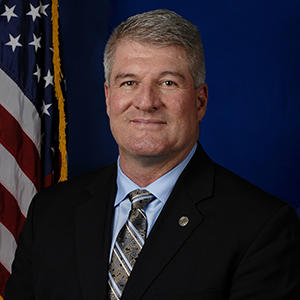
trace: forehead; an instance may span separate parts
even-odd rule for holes
[[[116,45],[110,77],[113,81],[119,73],[129,73],[137,75],[154,74],[160,74],[164,72],[173,72],[182,73],[185,77],[190,78],[191,76],[187,57],[185,49],[183,47],[175,45],[165,46],[159,46],[149,43],[133,41],[134,40],[122,40]]]
[[[158,53],[163,51],[166,49],[170,50],[171,49],[181,54],[182,57],[187,58],[186,52],[183,46],[177,45],[165,45],[155,44],[150,42],[146,42],[138,41],[127,39],[122,39],[116,43],[115,57],[124,51],[131,49],[135,52],[141,51],[144,52],[147,50],[152,51],[154,51]],[[126,54],[131,54],[130,52]]]

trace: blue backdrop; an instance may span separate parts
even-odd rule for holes
[[[149,1],[103,0],[77,1],[60,0],[60,16],[63,52],[64,72],[67,79],[67,89],[69,136],[68,150],[71,176],[102,166],[114,160],[117,155],[117,148],[110,134],[108,120],[106,115],[103,88],[102,54],[105,42],[114,27],[130,15],[157,8],[167,8],[177,12],[197,25],[203,37],[207,66],[207,83],[209,87],[209,101],[207,114],[201,126],[200,141],[209,155],[217,162],[259,186],[265,190],[280,197],[295,207],[300,215],[300,193],[299,189],[300,145],[299,122],[300,104],[300,38],[300,1],[260,0],[244,1],[234,0],[186,1],[171,0]]]

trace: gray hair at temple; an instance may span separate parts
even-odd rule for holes
[[[132,16],[115,28],[106,45],[104,55],[104,63],[105,79],[109,86],[110,77],[114,60],[114,56],[118,43],[122,40],[130,40],[143,43],[147,43],[158,47],[175,46],[173,45],[180,46],[185,50],[190,68],[190,71],[194,81],[194,85],[197,89],[205,80],[205,62],[204,53],[201,36],[196,26],[176,13],[165,9],[159,9]]]

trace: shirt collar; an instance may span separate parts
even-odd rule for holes
[[[177,180],[184,169],[191,159],[195,152],[197,147],[197,142],[190,152],[182,162],[181,162],[167,173],[162,176],[148,186],[141,188],[124,174],[120,166],[119,157],[117,163],[118,168],[117,173],[117,193],[114,206],[116,207],[118,205],[125,199],[130,192],[136,189],[146,189],[151,193],[156,196],[156,198],[164,203],[166,202]]]

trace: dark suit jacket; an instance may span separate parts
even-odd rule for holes
[[[300,239],[299,219],[293,210],[284,202],[266,193],[211,161],[200,147],[178,180],[168,200],[150,234],[137,260],[124,291],[122,300],[175,300],[180,299],[219,300],[223,299],[238,300],[300,299]],[[37,195],[32,202],[26,224],[20,238],[12,275],[7,285],[5,300],[59,300],[95,300],[106,299],[107,288],[108,259],[111,240],[111,228],[113,213],[113,205],[116,192],[116,164],[98,171],[55,186]],[[190,220],[186,226],[180,226],[178,221],[184,215]]]

